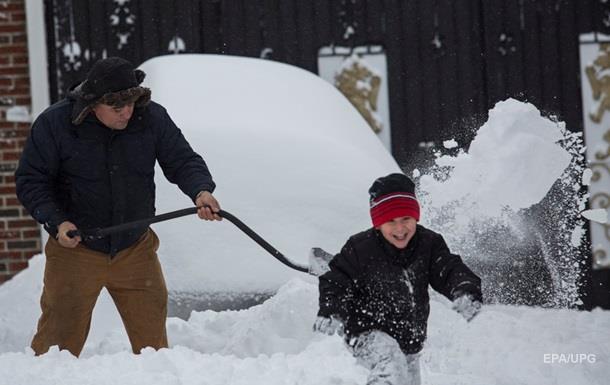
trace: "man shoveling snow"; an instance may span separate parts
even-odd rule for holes
[[[212,194],[215,184],[204,160],[194,151],[162,106],[150,100],[151,90],[140,85],[146,75],[124,59],[111,57],[96,62],[83,82],[70,93],[69,97],[48,108],[35,121],[16,173],[17,196],[28,211],[51,235],[45,248],[46,262],[43,293],[41,300],[42,314],[31,346],[37,355],[45,353],[54,344],[78,357],[89,332],[93,308],[102,289],[106,287],[117,306],[135,353],[148,346],[158,349],[167,347],[166,324],[168,296],[165,281],[157,255],[159,239],[149,226],[141,226],[106,238],[84,239],[79,236],[70,236],[70,232],[89,227],[100,228],[154,216],[155,208],[154,165],[158,161],[168,179],[177,185],[199,208],[200,219],[219,220],[220,206]]]

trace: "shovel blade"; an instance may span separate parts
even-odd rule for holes
[[[334,256],[321,248],[315,247],[311,249],[309,255],[309,272],[311,275],[318,276],[322,275],[330,270],[328,265]]]

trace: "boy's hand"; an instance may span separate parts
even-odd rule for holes
[[[313,331],[329,335],[337,334],[342,337],[344,333],[344,327],[343,323],[339,317],[334,315],[329,317],[323,317],[319,316],[317,317],[313,326]]]
[[[453,302],[452,308],[461,315],[469,322],[480,312],[482,306],[481,302],[473,298],[473,296],[469,294],[465,294],[456,298]]]

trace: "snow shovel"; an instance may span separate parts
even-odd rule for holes
[[[309,266],[303,265],[292,261],[285,256],[235,216],[221,209],[217,214],[221,217],[226,219],[232,223],[274,257],[285,265],[295,270],[307,273],[316,276],[322,275],[329,270],[328,265],[333,256],[320,248],[312,248],[309,255]],[[198,209],[196,206],[183,209],[174,211],[158,215],[151,218],[139,220],[118,225],[102,228],[86,230],[72,230],[68,231],[67,235],[72,238],[79,235],[83,240],[90,240],[101,239],[109,235],[164,221],[189,215],[196,214]]]

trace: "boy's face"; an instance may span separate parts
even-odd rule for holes
[[[386,240],[399,249],[405,248],[416,232],[417,221],[413,217],[407,216],[399,217],[384,223],[380,226],[378,228]]]

